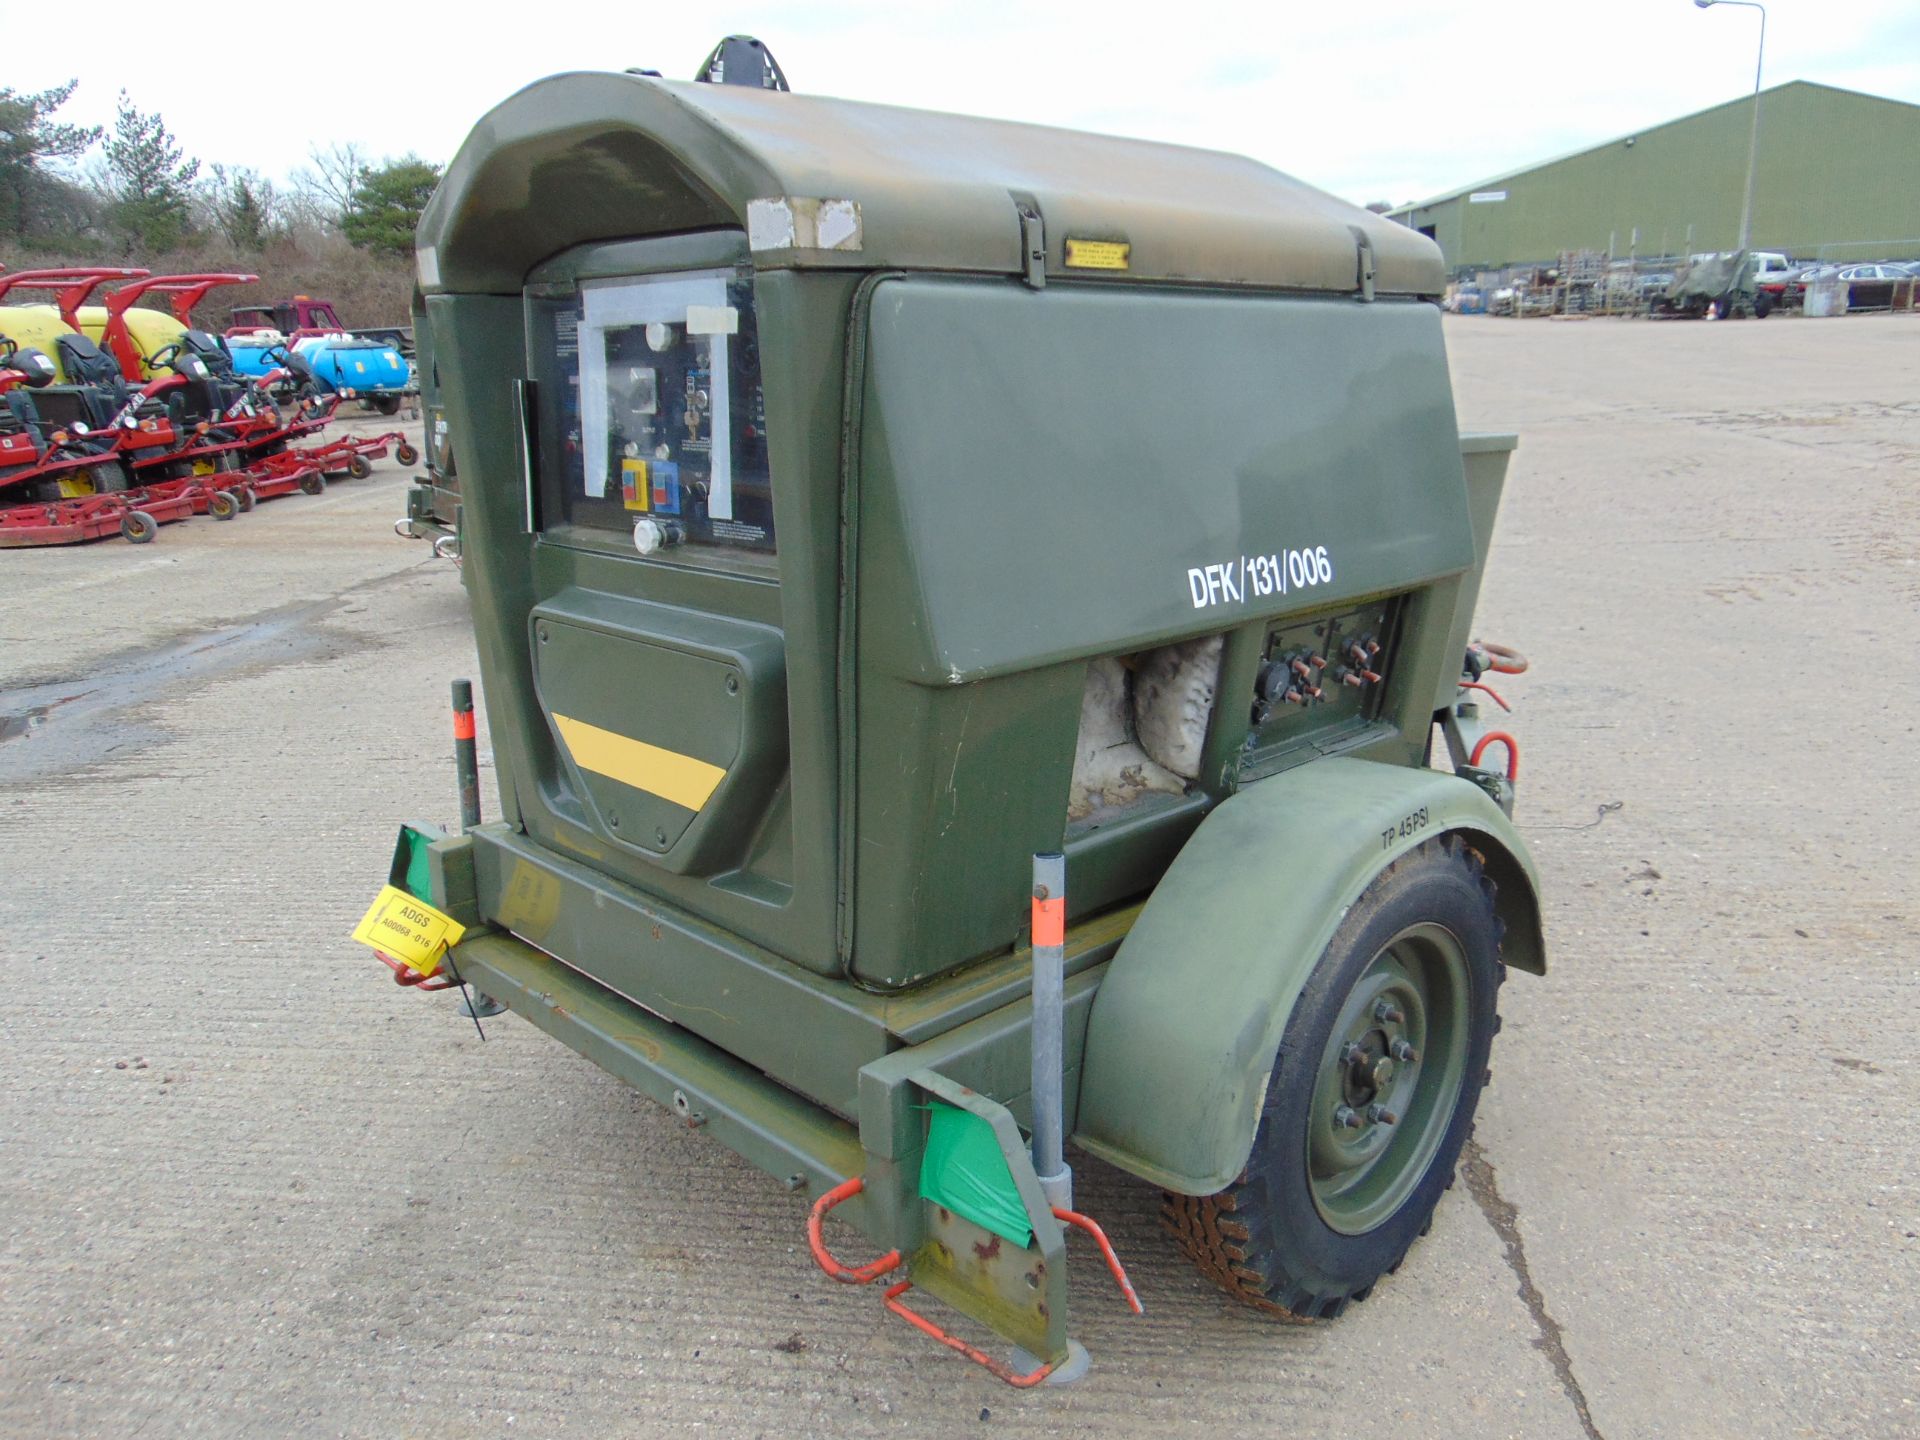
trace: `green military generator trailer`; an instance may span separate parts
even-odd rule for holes
[[[404,830],[393,881],[465,930],[398,978],[469,985],[609,1069],[810,1200],[814,1255],[839,1280],[884,1283],[886,1306],[1017,1384],[1072,1374],[1065,1234],[1078,1225],[1062,1140],[1162,1189],[1175,1242],[1234,1296],[1288,1318],[1331,1318],[1401,1262],[1451,1179],[1482,1088],[1505,969],[1544,970],[1534,871],[1511,821],[1516,743],[1483,725],[1481,672],[1524,663],[1470,633],[1512,437],[1458,433],[1437,304],[1445,269],[1432,242],[1243,157],[793,94],[754,42],[733,39],[691,84],[640,73],[569,74],[535,83],[488,113],[459,152],[420,227],[417,258],[434,364],[460,469],[462,553],[503,814],[453,835]],[[833,1210],[881,1252],[858,1266],[835,1260],[822,1220]],[[936,1323],[912,1286],[969,1319]]]

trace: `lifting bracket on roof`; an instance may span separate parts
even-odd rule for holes
[[[1045,288],[1046,241],[1043,217],[1037,202],[1028,194],[1010,192],[1018,215],[1024,283],[1032,289]]]
[[[756,38],[744,35],[732,35],[724,38],[702,64],[694,79],[698,82],[759,88],[788,93],[790,87],[783,72],[769,50]]]
[[[1356,286],[1361,302],[1370,303],[1375,300],[1375,259],[1371,239],[1360,226],[1348,226],[1355,240],[1357,265]]]

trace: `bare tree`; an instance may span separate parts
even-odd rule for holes
[[[323,146],[316,144],[309,149],[310,165],[295,170],[290,177],[294,189],[308,201],[311,209],[336,228],[342,227],[353,208],[353,195],[370,166],[370,158],[359,144],[349,141]]]
[[[210,175],[201,181],[195,192],[196,221],[200,228],[219,231],[239,251],[257,251],[287,232],[291,223],[282,194],[274,182],[253,168],[214,163]]]

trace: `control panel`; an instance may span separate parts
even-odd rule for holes
[[[728,272],[676,272],[670,274],[584,282],[575,293],[530,299],[544,351],[537,377],[543,397],[543,468],[558,492],[553,520],[565,525],[630,531],[638,553],[649,556],[682,545],[764,551],[774,549],[772,494],[751,278]]]
[[[1251,701],[1249,751],[1274,752],[1298,744],[1335,740],[1344,732],[1361,730],[1377,715],[1393,652],[1397,600],[1370,603],[1335,615],[1276,623],[1267,635]]]

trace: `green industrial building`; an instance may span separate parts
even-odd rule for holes
[[[1435,239],[1456,271],[1552,261],[1565,251],[1584,250],[1655,257],[1730,249],[1737,243],[1754,99],[1749,96],[1393,211],[1390,217]],[[1920,258],[1920,181],[1912,163],[1920,151],[1920,106],[1800,80],[1763,90],[1752,232],[1753,246],[1808,259]]]

